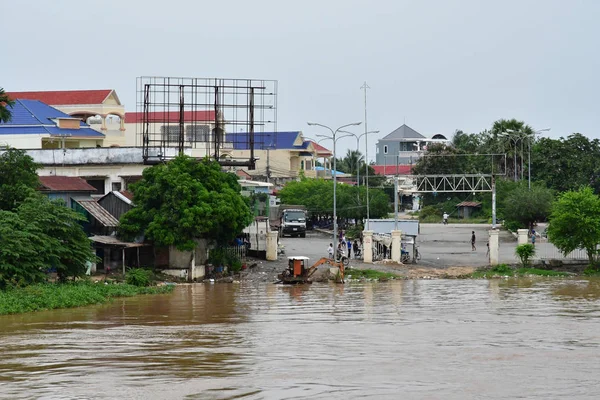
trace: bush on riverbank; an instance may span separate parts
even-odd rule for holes
[[[470,275],[470,278],[496,278],[508,276],[509,277],[534,275],[538,276],[559,277],[569,276],[569,273],[560,271],[547,270],[535,268],[529,268],[525,267],[514,269],[508,265],[504,264],[501,264],[493,268],[477,270]]]
[[[352,280],[359,279],[380,280],[384,280],[401,278],[395,274],[387,272],[383,272],[371,269],[349,269],[345,271],[345,277]]]
[[[12,314],[62,308],[70,308],[88,305],[106,303],[116,297],[129,297],[142,294],[157,294],[170,293],[175,286],[169,285],[157,287],[141,287],[125,284],[109,284],[82,282],[77,283],[55,284],[38,284],[20,288],[13,288],[0,292],[0,315]]]

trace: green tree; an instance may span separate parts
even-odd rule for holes
[[[279,193],[282,203],[304,205],[312,215],[330,217],[333,213],[333,180],[303,178],[299,181],[289,181]],[[339,218],[362,219],[366,217],[366,186],[359,187],[339,183],[336,189],[337,205],[337,214]],[[389,203],[387,195],[381,190],[373,188],[369,190],[369,200],[370,218],[377,218],[385,217],[389,211]]]
[[[0,87],[0,123],[5,122],[9,122],[12,118],[12,112],[8,109],[10,108],[12,109],[15,103],[12,99],[9,98],[4,89]]]
[[[45,237],[37,225],[30,224],[14,212],[0,210],[0,290],[13,286],[24,286],[44,280],[44,269],[49,267],[45,256],[46,252],[51,250],[48,243],[44,241]]]
[[[59,280],[64,281],[84,275],[88,262],[95,262],[96,258],[89,239],[84,231],[81,223],[85,221],[85,217],[73,210],[66,207],[62,200],[51,201],[43,195],[27,198],[17,210],[19,216],[31,225],[36,225],[48,248],[44,253],[42,257],[48,265],[53,266],[56,270]]]
[[[522,183],[509,193],[503,202],[503,215],[506,220],[511,221],[518,222],[521,227],[529,227],[533,222],[545,220],[549,215],[552,207],[553,195],[552,191],[544,186],[539,184],[534,184],[529,190],[526,184]]]
[[[15,209],[28,197],[34,195],[39,184],[37,172],[38,166],[31,157],[26,154],[24,150],[20,150],[12,148],[1,150],[0,159],[0,210],[5,210],[10,211]]]
[[[577,189],[582,186],[587,185],[591,186],[596,193],[600,193],[600,154],[600,140],[596,139],[591,140],[577,132],[565,138],[555,139],[543,138],[536,142],[532,149],[532,179],[543,181],[551,188],[559,192]]]
[[[548,239],[565,255],[579,248],[586,250],[590,265],[594,263],[597,252],[597,247],[600,242],[600,198],[596,195],[590,187],[585,187],[576,191],[569,191],[562,194],[553,204],[548,231]]]
[[[346,154],[344,158],[338,159],[337,158],[336,165],[337,170],[356,176],[359,165],[364,170],[364,158],[361,152],[356,150],[352,150],[348,149]]]
[[[74,211],[64,206],[63,201],[51,201],[40,195],[27,198],[14,212],[8,211],[0,211],[0,287],[13,286],[22,286],[42,281],[45,277],[44,271],[52,267],[56,269],[58,277],[61,281],[83,275],[87,263],[95,261],[95,256],[92,250],[90,241],[85,234],[80,223],[84,218]]]
[[[160,246],[174,245],[180,250],[193,250],[195,246],[195,239],[202,238],[212,240],[220,244],[232,240],[252,221],[253,216],[247,202],[240,193],[241,188],[235,175],[223,172],[217,162],[206,160],[199,161],[187,156],[180,156],[165,164],[160,164],[144,170],[142,180],[131,186],[135,207],[120,218],[119,235],[131,239],[140,235]]]

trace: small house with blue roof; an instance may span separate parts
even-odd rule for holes
[[[327,164],[332,155],[330,151],[314,142],[306,139],[301,131],[284,131],[280,132],[254,132],[254,154],[258,159],[255,170],[248,172],[255,177],[265,177],[284,180],[291,178],[296,178],[302,173],[307,177],[317,177],[326,174],[319,174],[317,168],[318,163]],[[233,146],[232,157],[246,158],[250,156],[250,146],[246,138],[246,133],[227,133],[225,141]]]
[[[102,146],[105,135],[93,129],[78,118],[73,117],[48,105],[37,100],[17,99],[13,107],[8,109],[12,112],[12,119],[7,122],[0,122],[0,146],[7,146],[22,149],[84,148],[93,148]]]

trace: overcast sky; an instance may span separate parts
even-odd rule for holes
[[[553,128],[548,136],[557,137],[579,132],[591,137],[600,137],[600,0],[442,0],[434,1],[370,0],[239,1],[125,0],[114,1],[46,0],[16,1],[0,0],[0,18],[3,34],[0,68],[0,85],[8,91],[86,89],[115,89],[128,111],[135,111],[135,77],[145,75],[273,79],[279,81],[278,130],[302,130],[308,137],[319,133],[305,124],[309,120],[336,127],[345,123],[364,120],[362,82],[368,81],[368,129],[382,131],[369,139],[369,158],[375,157],[374,142],[405,123],[426,136],[439,132],[450,136],[457,129],[475,133],[487,128],[498,118],[519,118],[536,128]],[[355,146],[355,140],[340,141],[338,153]]]

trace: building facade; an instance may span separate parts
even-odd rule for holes
[[[404,124],[377,142],[376,149],[376,165],[386,166],[403,165],[413,165],[423,154],[427,150],[427,146],[434,143],[447,143],[448,141],[444,135],[436,134],[429,138],[416,131],[405,124]]]

